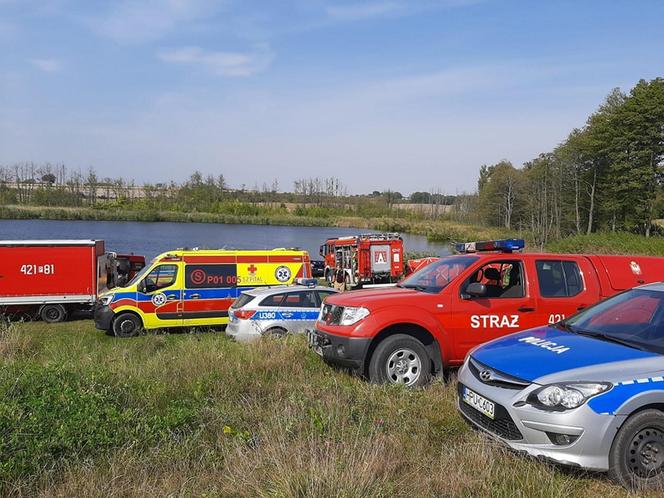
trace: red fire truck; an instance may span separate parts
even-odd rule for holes
[[[104,241],[98,240],[0,240],[0,314],[35,313],[43,320],[50,323],[64,321],[72,311],[92,308],[99,294],[121,283],[146,264],[143,256],[129,255],[119,256],[105,251]]]
[[[359,287],[367,283],[390,283],[398,281],[403,273],[403,241],[400,235],[396,233],[384,233],[380,234],[366,234],[328,239],[320,248],[320,255],[324,257],[325,265],[325,278],[332,281],[334,270],[339,263],[344,270],[347,288]]]
[[[324,303],[320,319],[309,333],[310,346],[329,362],[356,369],[374,382],[399,383],[420,386],[447,367],[459,366],[471,348],[506,334],[557,322],[605,298],[632,287],[664,280],[664,258],[653,257],[522,253],[524,240],[504,240],[463,244],[456,248],[460,254],[442,258],[425,266],[392,288],[366,290],[329,296]]]

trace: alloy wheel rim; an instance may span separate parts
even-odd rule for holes
[[[421,374],[422,365],[419,355],[412,350],[407,348],[401,348],[394,351],[389,357],[386,364],[387,375],[390,382],[397,384],[402,384],[409,386],[417,382]]]

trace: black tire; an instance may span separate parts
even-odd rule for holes
[[[50,305],[45,305],[41,308],[39,313],[40,317],[44,322],[49,323],[56,323],[61,322],[65,320],[67,316],[67,310],[63,305],[59,304],[54,304]]]
[[[629,417],[620,429],[614,439],[609,455],[609,477],[627,488],[636,489],[664,488],[664,414],[661,410],[647,409]]]
[[[288,331],[285,329],[281,327],[275,327],[268,329],[264,334],[265,336],[269,336],[277,338],[281,338],[286,336],[287,334],[288,336]]]
[[[139,317],[132,313],[126,312],[117,316],[112,323],[112,332],[116,337],[125,338],[133,337],[139,335],[142,329],[142,323]]]
[[[427,384],[431,377],[431,360],[425,347],[420,341],[411,336],[403,334],[396,334],[387,337],[378,344],[371,357],[368,370],[369,380],[374,383],[382,384],[387,383],[404,384],[408,387],[419,387]]]

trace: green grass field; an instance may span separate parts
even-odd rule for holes
[[[455,382],[438,380],[424,390],[377,386],[327,366],[306,347],[303,336],[264,341],[248,346],[234,343],[219,332],[149,335],[123,341],[96,331],[89,319],[55,325],[22,322],[3,330],[0,339],[0,435],[0,495],[5,496],[357,496],[623,496],[625,492],[602,477],[578,474],[518,456],[468,428],[455,411]]]

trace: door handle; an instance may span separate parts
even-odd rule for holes
[[[577,311],[580,311],[586,308],[588,306],[584,305],[580,305],[582,306],[577,307]]]
[[[173,301],[177,299],[177,296],[173,295],[169,295],[167,298],[168,301]]]
[[[535,310],[535,308],[533,307],[521,307],[517,309],[517,311],[522,312],[534,312]]]
[[[198,299],[202,296],[200,294],[196,293],[195,293],[188,296],[192,299]]]

